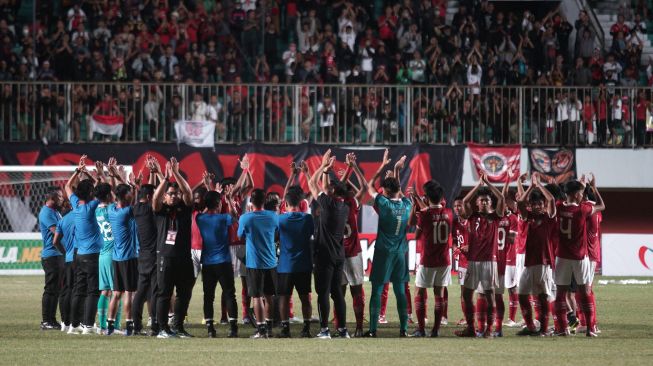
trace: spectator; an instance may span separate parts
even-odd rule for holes
[[[167,46],[165,50],[165,54],[160,57],[158,61],[160,65],[167,80],[171,80],[175,72],[174,71],[175,66],[179,64],[178,58],[174,55],[173,46]]]
[[[408,65],[410,72],[410,77],[412,82],[416,84],[424,84],[426,81],[426,62],[423,60],[419,51],[415,51],[411,60]]]
[[[208,111],[208,106],[204,100],[202,94],[198,92],[194,93],[194,98],[190,106],[190,119],[193,121],[206,121],[209,110]]]
[[[626,23],[625,22],[625,18],[623,14],[619,14],[617,17],[617,22],[610,27],[610,33],[614,39],[618,33],[620,33],[625,34],[630,33],[630,29]]]
[[[334,123],[336,111],[336,107],[331,98],[328,94],[323,96],[323,100],[318,103],[317,108],[317,113],[319,117],[319,125],[321,129],[321,136],[322,142],[333,142],[333,135]]]
[[[142,77],[148,77],[150,73],[154,71],[155,66],[154,62],[150,56],[146,51],[141,51],[138,58],[137,58],[132,62],[131,67],[134,76],[141,78]]]
[[[160,88],[157,86],[152,85],[149,90],[148,99],[144,107],[145,116],[148,122],[149,128],[149,140],[153,142],[157,141],[160,121],[160,112],[161,102],[163,99],[163,94]]]
[[[208,107],[207,119],[212,122],[216,125],[215,130],[215,136],[217,142],[226,142],[226,125],[225,121],[223,117],[223,106],[219,101],[217,95],[213,94],[210,97],[210,101]]]
[[[570,84],[577,86],[583,86],[590,85],[592,77],[590,69],[586,67],[581,57],[576,58],[576,64],[574,70],[570,74],[571,81]]]

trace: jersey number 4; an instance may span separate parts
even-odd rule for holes
[[[568,218],[561,218],[560,221],[560,230],[561,234],[566,235],[567,239],[571,239],[572,237],[572,220]]]

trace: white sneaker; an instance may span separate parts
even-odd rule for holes
[[[290,323],[295,324],[303,323],[303,319],[301,319],[296,316],[289,319],[289,321]]]
[[[68,327],[62,322],[61,325],[61,330],[62,332],[66,332],[66,331]]]
[[[47,137],[43,136],[41,140],[42,140],[43,144],[47,146],[48,145],[48,141]]]
[[[152,323],[152,318],[150,317],[148,317],[147,327],[151,327]]]
[[[513,328],[518,326],[518,323],[510,319],[502,324],[507,327]]]
[[[448,324],[448,319],[443,317],[441,320],[441,326],[447,326]]]
[[[576,331],[575,329],[576,334],[581,334],[586,333],[587,329],[587,327],[586,326],[582,326],[578,325],[580,326],[576,327]]]
[[[534,319],[533,321],[535,328],[535,329],[539,331],[541,326],[540,322],[538,321],[540,320]]]
[[[67,333],[68,334],[73,334],[77,335],[82,333],[82,326],[74,327],[71,325],[68,330]]]
[[[81,334],[83,335],[87,335],[94,334],[95,332],[93,327],[89,326],[82,326],[82,330]]]
[[[386,324],[389,322],[387,321],[385,316],[379,316],[378,323],[381,324]]]

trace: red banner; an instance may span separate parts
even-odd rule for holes
[[[511,181],[515,181],[518,177],[520,173],[520,159],[521,149],[520,145],[511,145],[498,147],[472,144],[468,144],[469,151],[472,162],[476,170],[478,177],[482,173],[486,174],[490,182],[497,183],[502,183],[509,179],[509,172],[513,172]]]

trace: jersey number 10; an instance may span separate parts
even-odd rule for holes
[[[448,223],[445,221],[433,221],[433,238],[434,244],[448,244],[448,240],[450,231]]]

